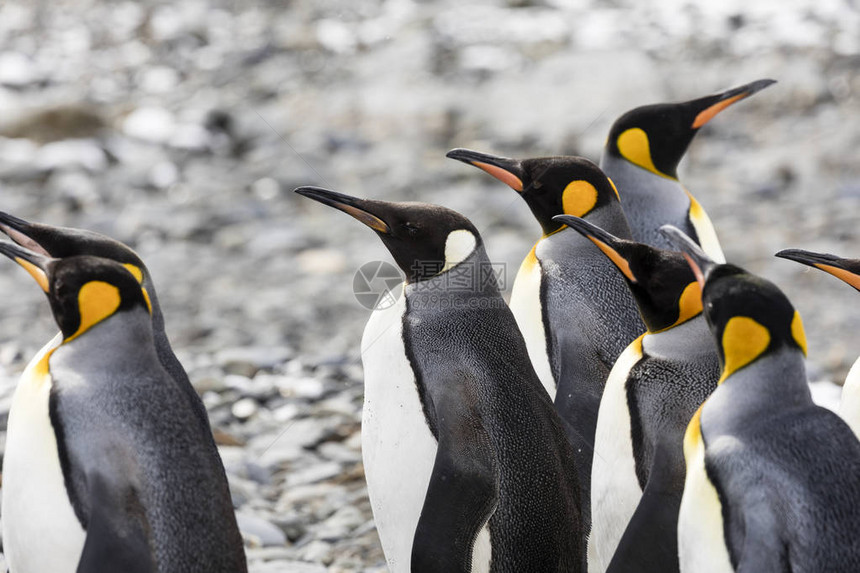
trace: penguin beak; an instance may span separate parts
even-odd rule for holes
[[[700,286],[703,290],[709,275],[719,264],[712,259],[688,236],[682,231],[672,225],[663,225],[659,230],[676,249],[682,253],[693,271]]]
[[[322,188],[309,186],[295,188],[294,192],[347,213],[356,219],[379,233],[390,235],[391,231],[387,223],[377,216],[370,212],[373,202],[353,197]]]
[[[19,245],[5,242],[0,242],[0,253],[10,258],[24,268],[35,280],[45,293],[48,293],[50,289],[48,276],[49,266],[54,260],[46,255],[33,251]]]
[[[700,109],[695,117],[691,127],[697,129],[703,126],[723,110],[735,103],[748,97],[758,92],[775,83],[775,80],[767,79],[762,79],[715,95],[702,98],[691,103],[694,107]]]
[[[469,164],[481,169],[521,193],[524,189],[523,180],[525,174],[520,162],[514,159],[495,156],[461,148],[457,148],[448,152],[445,156]]]
[[[4,212],[0,212],[0,230],[4,233],[17,244],[29,250],[46,256],[50,256],[47,250],[29,235],[32,226],[29,222]]]
[[[557,215],[553,217],[553,221],[563,224],[578,232],[595,244],[603,253],[622,273],[632,283],[638,282],[630,267],[630,262],[620,253],[624,250],[625,241],[578,217],[567,215]]]
[[[778,252],[775,256],[804,264],[824,271],[842,280],[854,288],[860,291],[860,260],[854,259],[847,259],[828,254],[818,253],[797,249],[787,249]]]

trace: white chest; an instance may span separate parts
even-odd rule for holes
[[[636,475],[629,410],[627,402],[626,383],[630,370],[642,357],[640,339],[636,339],[621,355],[609,375],[600,404],[595,437],[595,454],[593,460],[591,486],[591,504],[592,526],[588,544],[588,568],[590,573],[605,571],[642,496],[642,492]]]
[[[542,384],[553,401],[556,395],[556,383],[553,377],[547,350],[546,332],[543,320],[542,307],[540,298],[542,277],[540,265],[533,250],[526,258],[522,264],[513,285],[510,303],[510,308],[525,340],[528,353],[533,366]]]
[[[406,572],[410,570],[412,544],[435,460],[437,444],[425,420],[412,368],[405,354],[402,332],[402,319],[405,308],[405,295],[401,294],[395,305],[387,309],[374,311],[365,329],[362,344],[362,351],[365,379],[365,395],[362,419],[362,452],[370,500],[377,528],[388,565],[392,573]]]
[[[679,512],[678,529],[678,544],[680,568],[681,573],[733,573],[725,540],[721,506],[716,489],[707,477],[705,466],[705,450],[700,440],[692,456],[687,461],[687,471],[683,496]]]
[[[49,416],[50,376],[46,372],[43,361],[46,354],[58,345],[61,339],[59,334],[40,351],[27,367],[16,389],[9,415],[5,456],[3,463],[2,507],[3,511],[3,543],[7,561],[13,573],[75,573],[86,535],[75,515],[66,491],[58,454],[56,437]]]
[[[854,432],[856,436],[860,437],[860,357],[850,369],[842,389],[842,395],[838,410],[839,414],[849,425]]]

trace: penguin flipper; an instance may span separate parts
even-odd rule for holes
[[[655,451],[648,480],[641,499],[621,539],[608,568],[606,573],[643,573],[653,571],[664,573],[675,573],[679,571],[677,527],[684,480],[683,471],[679,477],[668,446],[659,444]]]
[[[89,477],[90,513],[86,529],[87,533],[81,557],[77,569],[77,573],[99,573],[107,571],[122,571],[126,573],[154,573],[156,569],[146,532],[147,524],[141,503],[134,488],[129,483],[119,487],[112,484],[108,478],[97,473]]]
[[[411,570],[415,573],[423,573],[443,571],[468,573],[472,568],[472,551],[477,535],[489,519],[497,503],[499,491],[497,463],[479,413],[473,405],[475,401],[467,392],[468,380],[448,384],[432,398],[437,412],[445,412],[445,416],[439,418],[438,433],[438,448],[433,470],[413,543]]]

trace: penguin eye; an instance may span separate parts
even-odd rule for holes
[[[532,183],[532,188],[535,189],[539,189],[543,186],[542,182],[538,179],[539,180],[534,180]]]
[[[412,223],[408,222],[403,225],[404,228],[410,236],[414,236],[415,235],[419,232],[420,228],[416,225]]]

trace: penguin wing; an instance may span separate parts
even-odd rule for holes
[[[677,572],[679,568],[678,554],[677,525],[684,480],[684,474],[678,476],[669,445],[663,444],[657,446],[648,480],[641,499],[621,539],[606,573],[639,573],[643,571]]]
[[[497,464],[488,433],[483,424],[474,394],[469,391],[470,384],[467,379],[449,381],[432,396],[438,422],[438,448],[433,470],[413,543],[412,573],[420,573],[444,571],[469,573],[472,568],[472,551],[477,535],[489,519],[497,503],[499,492]]]
[[[87,533],[81,557],[77,569],[77,573],[102,573],[106,571],[122,571],[126,573],[154,573],[156,569],[146,532],[147,528],[146,518],[135,488],[129,483],[117,483],[116,478],[109,478],[99,472],[88,476],[89,488],[90,513],[86,529]]]

